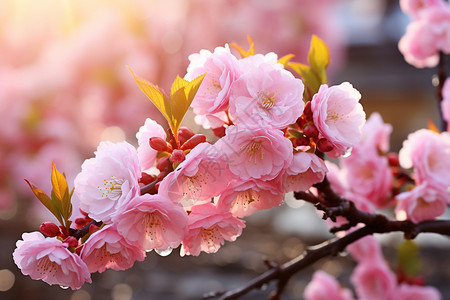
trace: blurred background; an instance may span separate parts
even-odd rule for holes
[[[123,272],[107,271],[101,275],[93,274],[93,285],[86,285],[79,291],[64,290],[22,275],[11,259],[15,244],[24,231],[35,231],[47,216],[23,179],[28,179],[46,192],[50,191],[51,161],[67,175],[70,187],[84,159],[91,157],[99,142],[104,140],[136,142],[135,134],[147,116],[162,122],[162,117],[136,86],[127,68],[131,68],[135,73],[167,90],[177,74],[185,75],[189,54],[233,42],[247,48],[247,33],[254,40],[257,53],[276,52],[280,57],[292,52],[295,61],[305,62],[311,35],[316,34],[328,44],[331,54],[330,85],[348,81],[361,92],[363,105],[367,114],[378,110],[394,128],[391,143],[392,150],[397,152],[408,133],[426,126],[428,118],[439,124],[437,107],[432,80],[435,69],[414,69],[406,63],[397,49],[397,43],[410,20],[399,9],[398,1],[380,0],[214,0],[63,0],[57,1],[1,0],[0,8],[0,167],[0,299],[69,299],[73,300],[106,299],[122,300],[137,299],[200,299],[204,292],[227,289],[239,286],[266,269],[261,261],[266,258],[281,263],[300,254],[306,245],[320,242],[330,237],[320,219],[311,207],[288,197],[282,207],[258,213],[247,219],[247,228],[237,242],[228,244],[216,254],[180,258],[177,252],[163,258],[151,252],[146,260]],[[450,262],[447,255],[450,242],[435,235],[420,238],[427,283],[438,287],[446,298],[450,298],[450,270],[437,267]],[[336,276],[348,285],[348,276],[354,263],[349,259],[339,257],[316,264],[295,277],[286,293],[286,299],[300,299],[313,270],[321,268]],[[393,246],[399,235],[382,236],[386,244]],[[242,299],[260,299],[268,292],[260,291]],[[386,245],[385,252],[388,257],[394,257],[395,249]],[[185,121],[187,125],[198,128],[188,116]]]

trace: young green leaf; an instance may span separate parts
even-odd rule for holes
[[[61,214],[61,213],[57,207],[53,202],[48,195],[45,194],[42,190],[38,188],[27,180],[25,178],[25,180],[28,184],[32,190],[35,195],[46,208],[57,218],[61,225],[63,225],[63,220]]]
[[[304,102],[310,101],[315,93],[319,90],[321,83],[319,79],[315,73],[313,72],[309,66],[300,63],[294,62],[289,62],[288,65],[291,68],[297,73],[299,74],[305,86],[304,97]]]
[[[178,134],[178,130],[185,115],[200,86],[203,79],[206,74],[201,75],[190,82],[178,76],[172,84],[170,98],[165,95],[158,87],[137,76],[130,70],[135,80],[139,87],[144,93],[156,106],[167,120],[170,128],[176,141],[178,142],[177,136]]]
[[[326,70],[328,66],[330,60],[329,51],[327,45],[319,38],[315,35],[313,35],[311,40],[310,49],[308,55],[308,62],[311,68],[312,72],[316,74],[320,80],[321,84],[326,84],[327,82]]]
[[[291,54],[289,54],[284,56],[279,59],[278,58],[278,63],[282,64],[285,68],[287,65],[290,61],[295,55]]]

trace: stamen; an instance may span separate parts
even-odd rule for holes
[[[116,178],[115,176],[112,176],[110,180],[108,180],[104,179],[104,186],[100,186],[96,187],[102,192],[102,197],[104,198],[108,198],[112,200],[116,201],[122,196],[122,192],[121,187],[124,182],[124,180]]]
[[[247,152],[247,153],[249,156],[249,162],[252,160],[253,156],[258,155],[259,155],[262,161],[263,157],[263,154],[261,142],[255,141],[251,141],[246,145],[242,146],[240,150],[243,151]],[[256,157],[255,159],[255,164],[256,162]]]
[[[262,108],[268,110],[272,108],[275,104],[275,95],[269,97],[265,92],[259,92],[258,95],[257,99],[258,99]]]

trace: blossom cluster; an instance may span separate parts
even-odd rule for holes
[[[94,157],[86,160],[73,183],[83,217],[70,220],[71,206],[66,203],[71,196],[62,175],[54,170],[52,181],[54,188],[51,199],[30,183],[34,193],[60,221],[61,226],[48,222],[42,223],[41,232],[25,233],[14,251],[14,260],[24,274],[51,284],[58,284],[78,289],[86,282],[91,282],[90,273],[131,268],[134,262],[144,260],[147,252],[152,251],[164,255],[179,247],[181,256],[217,252],[226,241],[236,241],[245,227],[245,218],[261,210],[281,206],[286,193],[304,191],[315,192],[313,185],[323,182],[326,175],[337,193],[355,204],[357,208],[368,213],[394,206],[399,219],[406,218],[414,222],[433,219],[442,215],[449,201],[449,166],[435,159],[448,156],[450,150],[449,133],[423,129],[411,134],[398,155],[389,152],[389,137],[393,127],[384,123],[380,115],[374,113],[368,120],[360,102],[361,94],[348,82],[328,86],[326,72],[329,61],[328,49],[320,39],[313,35],[307,65],[291,62],[292,56],[278,57],[275,53],[255,54],[251,38],[248,52],[237,45],[232,45],[241,55],[235,56],[230,45],[191,54],[185,78],[176,77],[168,96],[156,86],[132,74],[141,89],[157,107],[168,121],[169,130],[148,117],[137,133],[137,148],[126,142],[100,142]],[[355,245],[354,256],[359,263],[352,280],[360,297],[369,299],[377,293],[384,292],[388,298],[408,292],[404,285],[398,285],[385,264],[378,246],[365,247]],[[196,122],[212,132],[210,139],[180,125],[189,106],[194,111]],[[352,299],[348,290],[341,290],[325,275],[319,274],[312,281],[327,281],[333,291],[343,299]],[[382,273],[380,285],[374,288],[363,279]],[[340,160],[340,167],[324,160],[325,155]],[[313,300],[316,287],[305,291]]]
[[[437,65],[439,60],[439,52],[446,54],[450,54],[450,21],[450,6],[448,2],[444,0],[400,0],[400,4],[403,11],[412,18],[413,22],[408,25],[406,33],[399,41],[398,48],[408,63],[418,68],[433,67]]]
[[[90,282],[89,272],[102,272],[106,269],[123,270],[144,259],[148,250],[163,253],[180,246],[180,255],[198,255],[202,252],[215,253],[225,241],[233,241],[240,236],[245,225],[243,218],[260,210],[278,206],[283,203],[285,192],[307,190],[314,184],[322,181],[327,171],[324,160],[313,153],[316,149],[329,153],[333,158],[342,155],[358,142],[362,135],[361,129],[365,121],[365,115],[360,102],[360,94],[348,83],[332,86],[323,84],[313,98],[304,102],[304,83],[290,72],[273,52],[265,55],[249,53],[240,59],[232,54],[229,45],[217,48],[212,52],[205,50],[191,56],[185,79],[192,80],[202,74],[207,73],[191,105],[201,124],[212,128],[217,140],[210,142],[202,135],[183,127],[168,133],[155,121],[148,118],[137,134],[138,149],[128,143],[100,142],[94,157],[86,160],[74,182],[76,195],[79,199],[79,208],[85,217],[75,219],[75,230],[89,229],[86,235],[77,239],[70,232],[49,222],[43,224],[41,230],[48,238],[37,232],[23,235],[23,241],[18,242],[14,257],[16,263],[24,273],[52,284],[56,283],[78,289],[85,281]],[[59,251],[49,251],[56,247]]]
[[[403,273],[396,274],[392,271],[383,256],[380,245],[374,236],[368,236],[359,240],[348,247],[349,252],[358,263],[349,279],[355,288],[358,299],[378,300],[379,299],[404,299],[427,300],[437,300],[441,299],[440,293],[433,287],[423,285],[420,278],[409,278],[406,276],[398,276]],[[311,282],[306,286],[304,294],[305,300],[317,300],[329,298],[343,300],[351,300],[355,299],[352,293],[349,289],[341,287],[336,279],[332,276],[323,271],[316,271],[313,275]]]

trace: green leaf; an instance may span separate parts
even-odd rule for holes
[[[69,193],[69,189],[65,175],[59,172],[56,167],[54,163],[52,163],[52,169],[51,180],[53,188],[52,191],[52,198],[57,206],[65,222],[71,217],[72,210],[71,197],[71,193]],[[53,199],[53,195],[56,197]]]
[[[28,184],[32,190],[35,195],[46,208],[57,218],[59,222],[63,225],[63,220],[61,214],[61,213],[57,207],[53,202],[48,195],[45,194],[42,190],[38,188],[27,180],[25,178],[25,180]]]
[[[295,58],[295,55],[293,54],[289,54],[284,56],[279,59],[278,58],[278,63],[282,64],[285,68],[287,65],[294,56]]]
[[[420,258],[419,247],[414,241],[410,240],[406,240],[398,246],[397,251],[398,268],[406,274],[410,276],[416,276],[420,274],[422,266],[422,262]]]
[[[311,40],[310,49],[308,55],[308,62],[310,66],[312,71],[319,79],[321,84],[326,84],[327,82],[326,70],[328,66],[330,60],[329,51],[327,45],[319,38],[315,35],[313,35]]]
[[[54,163],[52,161],[52,166],[51,181],[55,195],[60,201],[63,201],[66,193],[68,196],[68,185],[66,179],[64,175],[58,171]]]
[[[321,83],[319,79],[315,73],[314,75],[314,73],[309,66],[300,63],[294,62],[289,62],[288,65],[291,68],[297,73],[300,75],[305,86],[304,97],[304,102],[310,101],[315,93],[319,90]]]
[[[130,69],[130,71],[139,87],[144,93],[156,106],[167,120],[170,128],[176,141],[178,142],[177,136],[178,134],[178,130],[184,117],[192,102],[206,74],[201,75],[190,82],[178,76],[172,84],[170,98],[169,98],[156,86],[147,81],[136,76]]]

